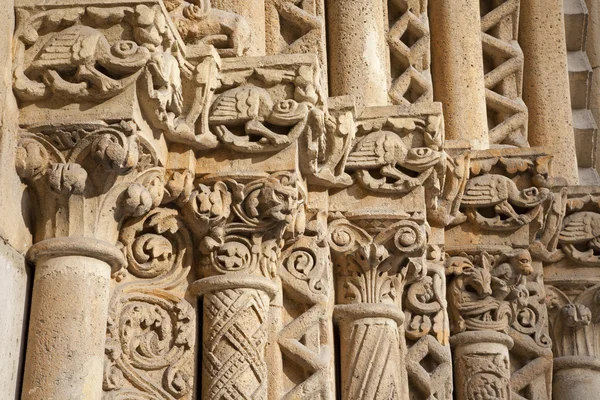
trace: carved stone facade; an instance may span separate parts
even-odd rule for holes
[[[33,400],[236,399],[449,400],[591,400],[600,398],[600,182],[595,171],[597,103],[591,93],[596,71],[579,73],[574,58],[596,60],[600,42],[596,39],[600,5],[593,0],[575,6],[568,0],[264,0],[9,0],[0,15],[0,90],[0,180],[5,190],[0,196],[0,252],[6,308],[0,311],[2,360],[0,398]],[[583,113],[592,121],[582,128]]]

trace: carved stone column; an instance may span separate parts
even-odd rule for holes
[[[334,96],[351,95],[355,97],[358,104],[368,106],[379,106],[388,104],[388,90],[390,77],[388,51],[386,44],[386,25],[383,1],[359,0],[355,1],[335,0],[327,0],[327,24],[328,40],[330,44],[328,56],[329,60],[330,94]]]
[[[298,198],[295,177],[291,174],[282,173],[244,184],[216,182],[212,188],[202,186],[194,200],[202,217],[202,210],[218,210],[222,214],[213,216],[216,220],[201,245],[204,253],[203,272],[206,277],[195,282],[193,291],[204,296],[203,303],[204,322],[203,335],[203,399],[217,399],[229,393],[240,393],[248,397],[267,398],[269,374],[267,363],[267,344],[270,328],[274,322],[270,316],[270,305],[279,293],[278,276],[278,262],[281,255],[283,235],[287,229],[292,228],[297,214]]]
[[[489,339],[497,351],[502,345],[505,349],[496,354],[508,354],[507,374],[498,372],[500,379],[495,385],[499,398],[521,398],[533,400],[549,400],[550,396],[552,362],[546,308],[543,300],[545,296],[541,261],[554,257],[565,197],[564,190],[552,186],[554,181],[550,174],[550,157],[536,149],[503,149],[501,153],[497,150],[471,152],[467,169],[468,178],[457,199],[460,203],[459,213],[455,215],[445,233],[447,252],[452,256],[447,261],[449,311],[452,331],[462,345],[477,343],[476,336],[485,337],[474,347],[484,347],[481,341]],[[503,376],[508,377],[512,394],[505,394]],[[457,378],[468,379],[471,369],[461,378],[462,370],[454,369]],[[450,175],[449,180],[458,185],[464,177]],[[462,332],[476,332],[472,335],[462,335]]]
[[[55,238],[38,242],[28,251],[28,258],[35,266],[34,287],[31,308],[26,365],[23,386],[23,399],[56,398],[78,398],[101,399],[104,347],[111,267],[117,270],[125,265],[124,257],[114,245],[100,240],[77,238]]]
[[[331,221],[329,226],[330,241],[337,278],[336,287],[337,304],[333,315],[340,328],[342,392],[342,399],[368,399],[387,398],[408,399],[408,384],[405,366],[406,346],[403,327],[404,319],[401,302],[403,289],[407,280],[415,279],[424,274],[426,268],[423,254],[426,238],[425,228],[412,221],[403,221],[395,223],[374,238],[364,230],[343,219]]]
[[[485,79],[487,112],[489,124],[489,138],[490,144],[505,144],[520,147],[529,147],[527,140],[527,132],[528,112],[522,97],[523,69],[523,53],[517,41],[519,34],[518,30],[520,7],[520,1],[516,0],[499,2],[494,0],[482,0],[481,5],[482,15],[481,19],[484,63],[486,67]]]
[[[546,299],[550,323],[550,331],[554,358],[553,399],[560,400],[575,398],[586,400],[595,398],[600,390],[600,328],[598,316],[600,315],[600,281],[597,275],[597,270],[600,265],[600,254],[597,243],[598,231],[595,227],[600,218],[600,209],[598,201],[600,193],[597,187],[570,187],[567,191],[567,199],[564,206],[565,216],[559,230],[557,257],[545,267]]]
[[[454,351],[455,392],[458,399],[484,398],[503,400],[511,399],[509,350],[513,344],[512,338],[502,333],[491,331],[479,331],[477,332],[465,332],[452,336],[451,341]]]
[[[479,0],[431,0],[430,10],[432,63],[434,99],[443,103],[447,139],[468,141],[473,149],[485,149],[489,147],[482,48],[482,39]]]
[[[523,98],[529,112],[529,143],[533,146],[545,146],[549,148],[554,157],[555,176],[566,179],[568,184],[575,185],[578,181],[577,161],[571,111],[562,1],[558,0],[545,1],[541,0],[521,0],[520,31],[519,41],[525,57],[524,72]]]
[[[511,374],[509,352],[514,342],[506,333],[516,311],[505,297],[510,296],[516,300],[519,290],[524,290],[519,283],[510,283],[508,279],[518,282],[519,278],[509,271],[510,278],[492,280],[492,272],[495,266],[494,258],[486,252],[474,255],[462,254],[447,259],[446,271],[450,276],[448,291],[450,322],[453,335],[450,339],[453,348],[456,397],[461,400],[486,396],[496,399],[507,400],[511,398]]]
[[[57,2],[38,8],[33,2],[17,5],[18,22],[14,46],[16,55],[13,89],[19,101],[20,110],[16,167],[18,174],[28,187],[34,215],[33,231],[34,243],[27,255],[35,270],[22,398],[27,399],[101,398],[111,270],[116,277],[126,265],[125,257],[117,243],[121,226],[126,219],[142,216],[160,204],[163,194],[163,181],[166,145],[162,136],[151,131],[141,115],[137,102],[137,80],[159,64],[175,60],[171,53],[175,39],[159,2],[147,1],[135,5],[118,7],[108,4]],[[177,88],[170,87],[163,94],[163,106],[177,96]]]

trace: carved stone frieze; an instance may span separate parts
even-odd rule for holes
[[[123,5],[100,2],[94,3],[82,1],[80,5],[74,4],[68,9],[60,7],[36,8],[34,3],[24,2],[17,10],[18,19],[15,38],[14,92],[25,105],[35,101],[47,106],[53,101],[65,104],[75,102],[87,104],[105,101],[122,93],[132,86],[148,66],[161,61],[173,49],[177,49],[177,39],[173,33],[172,24],[167,18],[160,2],[152,1],[141,2],[135,5]]]
[[[567,172],[552,170],[557,148],[528,147],[541,142],[535,117],[546,103],[528,98],[537,88],[527,81],[530,29],[521,29],[519,19],[531,20],[529,1],[327,0],[16,0],[9,84],[14,96],[10,118],[0,114],[0,160],[14,147],[14,170],[24,187],[23,203],[31,213],[32,245],[25,257],[35,268],[22,394],[23,399],[180,399],[467,400],[551,399],[564,400],[570,382],[582,382],[600,371],[598,321],[600,298],[600,191],[594,187],[567,187]]]

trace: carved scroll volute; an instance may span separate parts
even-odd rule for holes
[[[297,179],[294,173],[277,173],[268,177],[244,183],[229,180],[208,185],[201,184],[193,194],[187,213],[194,215],[197,220],[208,222],[208,232],[195,232],[204,235],[199,247],[203,255],[199,273],[206,277],[194,282],[192,290],[203,296],[204,322],[203,333],[202,385],[203,399],[217,399],[233,390],[250,397],[267,398],[269,372],[266,360],[266,350],[270,327],[270,304],[280,291],[278,273],[285,233],[292,233],[301,225],[300,198]],[[222,375],[223,369],[229,370],[228,374]],[[232,337],[236,344],[232,346]]]
[[[333,257],[336,285],[336,306],[333,314],[340,328],[342,364],[342,399],[353,399],[362,396],[372,399],[386,397],[408,399],[408,385],[404,362],[406,347],[403,330],[402,295],[405,283],[417,279],[422,279],[426,273],[424,251],[427,235],[424,227],[413,221],[408,220],[395,223],[373,238],[368,232],[346,220],[340,219],[329,223],[329,243]],[[369,366],[378,372],[376,377],[368,375]]]
[[[116,242],[120,224],[125,218],[141,216],[160,204],[164,193],[164,170],[158,166],[159,161],[151,146],[146,141],[141,141],[135,123],[124,123],[115,125],[101,124],[77,125],[43,129],[23,135],[17,148],[16,165],[17,172],[28,185],[33,194],[35,217],[34,237],[36,241],[54,237],[69,236],[84,236],[104,240],[110,243]]]
[[[192,270],[193,250],[192,236],[183,219],[175,209],[159,208],[142,217],[130,220],[121,230],[120,239],[127,262],[127,268],[121,271],[114,286],[110,303],[105,354],[103,388],[106,396],[139,398],[150,397],[169,399],[191,399],[194,385],[195,321],[196,313],[190,299],[185,298],[189,282],[194,278]]]

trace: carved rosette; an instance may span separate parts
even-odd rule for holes
[[[403,399],[408,399],[408,385],[404,361],[406,354],[406,345],[403,329],[402,297],[405,283],[426,277],[425,248],[427,233],[423,224],[409,220],[396,222],[373,237],[370,233],[345,219],[336,219],[329,223],[329,243],[332,254],[336,279],[336,305],[334,315],[340,329],[342,364],[347,367],[342,368],[342,399],[389,397]]]
[[[266,349],[270,326],[270,303],[280,291],[278,273],[285,233],[293,236],[301,218],[297,177],[292,173],[279,173],[243,184],[231,180],[213,183],[211,187],[201,183],[193,194],[188,212],[197,218],[209,222],[209,231],[205,233],[200,246],[203,256],[200,272],[205,278],[196,281],[193,288],[195,292],[204,295],[203,304],[204,315],[202,371],[203,381],[203,398],[214,399],[237,395],[258,398],[266,398],[269,372],[266,360]]]

